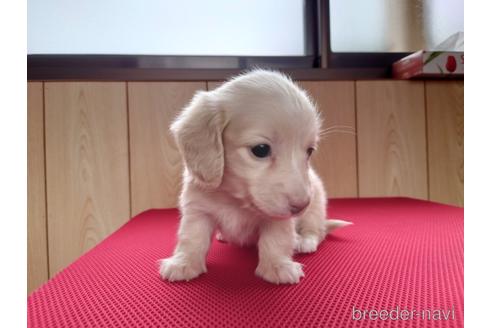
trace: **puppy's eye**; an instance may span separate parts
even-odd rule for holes
[[[269,156],[271,152],[271,149],[269,145],[265,144],[260,144],[251,148],[251,151],[254,155],[255,156],[259,158],[264,158]]]
[[[307,153],[308,157],[310,157],[314,151],[315,149],[312,147],[311,147],[307,149]]]

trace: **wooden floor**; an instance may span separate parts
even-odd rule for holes
[[[28,82],[28,288],[30,292],[104,238],[133,216],[147,209],[175,207],[180,186],[181,163],[175,144],[168,132],[169,123],[197,90],[214,89],[218,82]],[[314,165],[327,186],[330,197],[359,197],[406,196],[463,206],[463,81],[402,81],[382,80],[378,81],[305,81],[299,82],[314,98],[324,119],[324,128],[337,127],[337,132],[325,134],[314,159]]]

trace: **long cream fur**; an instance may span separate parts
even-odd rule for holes
[[[217,231],[219,239],[242,245],[257,245],[260,259],[255,274],[272,283],[297,283],[304,275],[301,264],[292,260],[293,252],[307,253],[314,252],[330,230],[350,223],[342,220],[326,220],[326,192],[320,179],[310,165],[308,149],[316,147],[321,123],[315,106],[306,93],[287,77],[277,72],[256,70],[230,80],[214,91],[197,93],[191,102],[180,114],[170,127],[184,161],[183,187],[180,199],[181,219],[176,247],[172,256],[160,262],[160,276],[170,281],[191,280],[206,271],[206,257],[213,234]],[[271,154],[264,158],[257,158],[251,149],[260,144],[270,145]]]

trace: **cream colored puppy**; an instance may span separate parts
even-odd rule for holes
[[[315,107],[305,92],[284,75],[272,71],[256,70],[230,80],[214,91],[198,92],[190,103],[180,114],[171,127],[184,162],[183,187],[180,199],[181,218],[177,245],[172,256],[160,262],[160,276],[170,281],[191,280],[206,271],[206,257],[214,231],[218,231],[221,239],[242,245],[257,245],[260,259],[255,274],[272,283],[297,283],[304,275],[301,264],[292,260],[294,251],[305,253],[314,252],[331,228],[348,224],[339,220],[326,220],[326,194],[321,181],[310,165],[310,156],[316,148],[321,123]]]

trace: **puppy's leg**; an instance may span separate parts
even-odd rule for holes
[[[296,227],[297,234],[295,250],[300,253],[310,253],[316,251],[319,244],[325,237],[327,232],[326,207],[327,202],[326,195],[323,185],[320,179],[313,170],[310,170],[310,176],[313,192],[310,204],[306,210],[297,218]]]
[[[311,253],[317,250],[318,245],[321,243],[329,232],[334,229],[352,224],[353,223],[341,220],[326,220],[326,208],[327,202],[326,193],[321,180],[320,179],[313,170],[310,170],[310,175],[313,191],[312,199],[309,206],[302,215],[297,218],[296,225],[296,229],[297,233],[295,250],[299,253]]]
[[[285,220],[283,221],[266,221],[260,229],[260,235],[258,243],[259,257],[259,263],[255,273],[260,277],[267,281],[278,284],[283,283],[298,283],[300,278],[304,276],[301,264],[293,261],[292,256],[295,243],[295,230],[293,220]]]
[[[172,257],[161,260],[160,267],[160,274],[162,278],[171,281],[176,281],[189,280],[194,278],[206,271],[206,256],[209,248],[214,227],[212,220],[203,214],[198,213],[196,214],[183,214],[178,234],[178,242]]]

